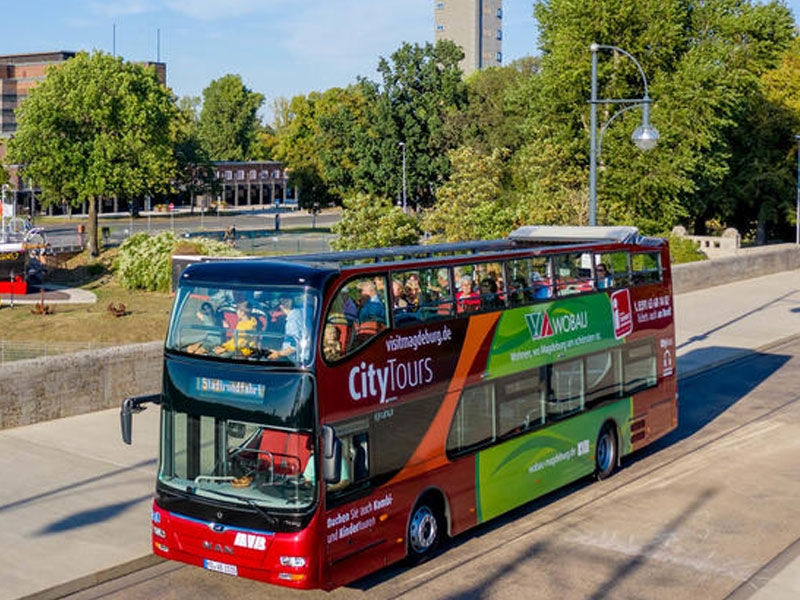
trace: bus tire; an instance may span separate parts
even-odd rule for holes
[[[407,533],[408,547],[408,559],[411,564],[419,564],[433,556],[441,545],[445,532],[445,526],[441,504],[433,495],[429,494],[419,500],[412,511],[410,516]]]
[[[598,480],[603,480],[611,476],[616,468],[618,460],[618,455],[617,436],[614,426],[610,423],[606,423],[601,429],[596,442],[595,459],[595,478]]]

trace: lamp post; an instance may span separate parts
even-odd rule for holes
[[[643,151],[650,150],[655,147],[660,137],[658,131],[650,123],[650,108],[651,100],[648,94],[647,79],[639,62],[628,52],[618,47],[593,43],[589,46],[592,54],[591,75],[590,122],[590,164],[589,187],[589,226],[596,226],[597,200],[597,165],[602,143],[602,135],[613,120],[626,111],[639,107],[643,108],[641,125],[635,129],[632,135],[632,140],[639,149]],[[599,50],[609,50],[618,52],[628,57],[634,62],[640,73],[644,87],[644,94],[642,98],[630,99],[599,99],[597,75]],[[598,136],[598,123],[597,108],[599,104],[618,104],[623,106],[602,126]]]
[[[5,202],[6,192],[8,188],[8,184],[3,184],[1,189],[0,210],[0,226],[3,228],[0,234],[2,243],[5,243],[7,240],[6,225],[6,215],[4,214],[5,208]]]
[[[800,246],[800,135],[795,135],[795,139],[799,142],[798,149],[798,169],[797,180],[796,203],[796,244]]]
[[[408,212],[407,211],[407,206],[406,183],[406,146],[405,142],[400,142],[397,144],[401,147],[402,153],[402,208],[404,213]]]

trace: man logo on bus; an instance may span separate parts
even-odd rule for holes
[[[553,336],[553,330],[547,312],[525,314],[525,317],[532,339],[541,339]]]

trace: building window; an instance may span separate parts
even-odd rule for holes
[[[269,179],[269,171],[265,170],[262,170],[261,173],[261,179]]]
[[[496,57],[496,62],[498,63],[502,63],[502,52],[497,52]]]
[[[496,39],[498,40],[502,40],[502,30],[497,30],[496,35]]]
[[[248,179],[255,180],[257,177],[257,171],[254,169],[253,169],[249,171]]]
[[[502,13],[502,8],[498,8],[497,11],[497,17],[498,19],[502,19],[503,14]]]
[[[244,180],[244,170],[237,170],[236,175],[236,179],[239,180]]]
[[[225,173],[225,179],[228,180],[232,180],[232,171],[230,170],[226,170]]]
[[[437,2],[435,5],[436,10],[443,10],[445,6],[445,2]]]
[[[444,29],[444,25],[442,24],[436,24],[436,31],[443,31]]]

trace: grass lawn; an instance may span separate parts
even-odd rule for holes
[[[6,300],[0,308],[0,338],[9,341],[44,342],[89,342],[101,344],[122,344],[164,340],[172,299],[171,294],[128,290],[120,286],[111,275],[110,266],[116,253],[116,248],[105,252],[97,259],[89,262],[86,255],[82,254],[71,259],[60,268],[50,271],[46,278],[47,282],[81,288],[97,295],[97,302],[93,304],[45,304],[54,310],[50,315],[34,314],[32,305],[17,304],[13,309]],[[125,316],[115,317],[108,309],[109,302],[117,306],[124,304],[126,311]]]

